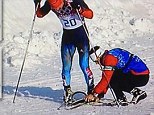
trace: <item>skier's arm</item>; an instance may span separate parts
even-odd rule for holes
[[[74,0],[71,4],[73,8],[77,9],[78,11],[79,9],[79,12],[82,16],[86,18],[91,19],[93,18],[93,12],[83,0]]]
[[[39,2],[38,8],[36,12],[37,17],[41,18],[48,14],[50,12],[51,8],[48,2],[46,1],[44,5],[41,7],[40,8],[40,4]]]

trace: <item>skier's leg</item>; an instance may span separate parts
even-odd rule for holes
[[[94,81],[92,71],[90,70],[89,63],[89,46],[87,42],[86,44],[84,44],[78,47],[79,59],[79,64],[83,73],[84,74],[87,85],[87,93],[91,93],[91,92],[94,87]]]
[[[78,54],[80,55],[79,58],[80,58],[79,61],[81,69],[85,77],[85,78],[87,85],[87,89],[88,93],[92,93],[91,92],[94,87],[94,81],[93,74],[89,67],[88,63],[88,59],[86,59],[86,54]]]
[[[68,102],[69,100],[69,98],[72,93],[70,85],[71,79],[70,73],[71,69],[73,56],[75,52],[75,47],[72,43],[70,38],[69,40],[70,35],[69,37],[66,32],[63,36],[62,40],[61,51],[62,67],[62,75],[64,90],[65,91],[64,94],[64,98],[65,102]]]
[[[71,78],[70,74],[72,63],[72,59],[75,51],[75,47],[72,45],[63,44],[61,48],[61,52],[62,66],[62,73],[63,85],[66,86],[70,85],[70,82]]]

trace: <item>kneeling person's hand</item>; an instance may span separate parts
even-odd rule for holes
[[[89,95],[85,96],[85,101],[88,102],[99,102],[99,98],[92,94],[87,94]]]

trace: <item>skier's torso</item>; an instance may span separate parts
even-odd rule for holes
[[[130,71],[135,73],[133,74],[148,74],[149,72],[149,71],[146,65],[138,56],[134,55],[131,57],[131,55],[131,53],[125,50],[118,48],[116,48],[111,50],[107,53],[110,54],[117,58],[118,60],[118,62],[116,66],[117,69],[122,69],[124,73],[126,73]],[[131,58],[131,60],[129,59]]]
[[[65,2],[63,8],[59,10],[58,11],[54,10],[53,11],[58,17],[60,20],[62,24],[63,28],[69,30],[77,28],[83,25],[82,24],[82,23],[80,18],[75,9],[72,8],[71,4],[72,0],[65,0]],[[83,21],[83,17],[81,15],[81,17]]]

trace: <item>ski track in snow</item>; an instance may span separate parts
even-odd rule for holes
[[[3,115],[99,115],[103,114],[108,115],[154,115],[154,63],[154,13],[154,4],[153,0],[108,0],[86,1],[91,8],[93,9],[95,16],[92,20],[86,20],[90,35],[89,37],[93,44],[94,45],[100,45],[102,49],[111,49],[117,47],[123,48],[128,50],[142,58],[148,66],[150,70],[150,79],[148,84],[144,87],[141,88],[146,91],[149,97],[135,105],[130,105],[126,107],[93,106],[87,105],[71,110],[64,110],[66,109],[56,110],[61,105],[63,96],[63,89],[61,75],[61,66],[60,51],[61,33],[62,35],[61,27],[57,18],[53,13],[49,14],[43,20],[37,18],[34,28],[33,38],[31,41],[29,50],[19,87],[15,103],[12,103],[14,94],[25,49],[29,36],[30,20],[31,22],[34,8],[32,1],[22,0],[22,4],[20,0],[15,0],[13,4],[11,0],[5,0],[4,5],[4,37],[5,41],[1,44],[4,46],[4,53],[3,60],[4,64],[3,89],[3,97],[0,103],[0,114]],[[78,63],[78,54],[75,52],[71,74],[72,76],[71,85],[73,91],[86,91],[86,84]],[[95,80],[95,85],[101,78],[101,72],[98,65],[90,61],[90,66],[93,72]],[[108,98],[113,98],[109,89],[105,97]],[[128,100],[132,99],[131,95],[126,93]]]

